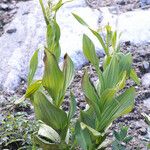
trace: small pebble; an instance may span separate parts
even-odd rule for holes
[[[7,33],[10,34],[14,33],[18,30],[15,28],[13,29],[11,29],[7,30]]]
[[[120,5],[125,5],[126,4],[124,0],[120,0],[116,3]]]
[[[139,134],[143,136],[147,134],[147,129],[146,128],[142,128],[139,130]]]
[[[149,67],[149,62],[145,61],[143,61],[143,66],[145,70],[148,70],[150,66]]]

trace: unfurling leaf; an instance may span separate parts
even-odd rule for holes
[[[88,36],[84,34],[83,37],[83,52],[86,58],[90,61],[93,66],[97,68],[99,65],[99,60],[96,54],[95,47],[93,43]]]
[[[28,87],[32,82],[33,78],[37,69],[38,63],[38,54],[39,50],[36,50],[33,55],[30,61],[30,66],[28,76],[28,82],[27,80],[28,83]]]
[[[74,115],[76,110],[76,101],[74,96],[72,92],[71,92],[70,96],[71,94],[71,99],[70,97],[71,101],[70,104],[70,108],[68,116],[68,120],[70,121]]]
[[[64,111],[59,108],[58,108],[51,103],[48,99],[42,92],[39,91],[34,94],[34,103],[33,103],[36,116],[37,119],[42,121],[47,125],[51,127],[55,130],[57,131],[61,131],[66,127],[67,123],[67,115]]]
[[[74,65],[70,57],[66,54],[64,57],[63,71],[64,77],[65,78],[64,81],[64,90],[66,91],[72,81],[74,77],[75,71]]]
[[[134,80],[135,83],[139,85],[140,83],[140,81],[134,69],[131,69],[130,76],[132,80]]]
[[[63,92],[64,80],[64,75],[62,71],[60,69],[57,63],[56,57],[50,52],[49,53],[46,49],[45,51],[45,55],[44,60],[45,68],[44,75],[42,80],[42,84],[45,89],[46,89],[52,98],[55,104],[59,107],[61,105],[62,101]]]
[[[51,127],[47,125],[42,123],[41,125],[40,123],[40,127],[38,133],[39,136],[44,137],[51,140],[53,143],[60,143],[61,141],[59,134],[52,128]]]

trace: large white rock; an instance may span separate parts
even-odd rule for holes
[[[150,86],[150,73],[146,73],[142,78],[142,85],[147,88],[149,88]]]
[[[110,13],[108,9],[109,8],[102,8],[103,16],[103,20],[101,24],[102,25],[104,25],[108,23],[116,29],[117,29],[119,33],[122,33],[121,40],[122,41],[130,41],[134,43],[141,43],[150,42],[150,20],[149,22],[150,14],[150,9],[146,10],[137,10],[120,14],[116,15]]]
[[[6,32],[0,39],[0,85],[1,89],[9,90],[13,90],[19,85],[21,80],[25,80],[27,76],[29,61],[34,51],[35,50],[43,45],[45,41],[45,23],[43,19],[43,15],[38,0],[33,0],[35,1],[20,2],[18,5],[19,8],[14,20],[11,23],[6,29],[6,30],[16,29],[16,32],[9,34]],[[65,53],[67,53],[71,56],[77,68],[81,67],[87,60],[83,57],[82,50],[82,36],[84,32],[88,32],[87,34],[91,34],[73,18],[72,13],[73,11],[81,15],[93,28],[97,28],[98,20],[100,12],[96,10],[93,10],[86,5],[84,0],[76,0],[63,6],[59,12],[57,17],[61,30],[61,38],[60,43],[62,47],[62,58]],[[39,68],[37,76],[41,76],[42,68],[42,61],[40,61]],[[42,55],[40,55],[40,60],[42,60]]]

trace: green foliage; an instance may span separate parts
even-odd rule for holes
[[[150,116],[144,113],[142,113],[143,117],[145,118],[145,122],[149,125],[149,127],[148,127],[150,131],[150,117]],[[150,141],[147,146],[147,149],[150,149]]]
[[[0,127],[0,149],[8,149],[13,150],[18,149],[32,149],[33,144],[34,145],[32,141],[32,133],[37,131],[37,122],[36,122],[33,120],[28,120],[27,115],[24,113],[16,113],[15,116],[11,115],[6,116],[6,117],[2,122],[1,126]]]
[[[105,26],[104,31],[105,29],[106,36],[104,37],[101,36],[101,34],[99,34],[99,30],[97,31],[96,31],[89,26],[83,19],[76,14],[73,13],[73,15],[79,23],[80,23],[89,29],[92,33],[98,40],[100,44],[104,50],[105,54],[106,54],[104,59],[103,66],[104,70],[107,67],[111,60],[113,55],[116,55],[116,52],[118,56],[122,61],[126,61],[123,59],[129,59],[131,60],[127,61],[126,62],[131,64],[132,60],[131,56],[127,56],[131,54],[127,54],[126,57],[125,57],[123,53],[120,52],[119,37],[120,39],[121,34],[118,34],[117,31],[112,32],[111,26],[109,26],[109,24]],[[138,84],[140,84],[140,82],[134,70],[132,69],[131,68],[129,76]],[[90,42],[90,45],[93,45],[92,41],[90,39],[86,40],[88,38],[85,34],[83,37],[83,43],[85,43],[85,40]],[[87,57],[85,53],[84,53],[88,60],[91,61],[91,60]],[[91,49],[90,47],[88,52],[90,53]],[[92,65],[94,65],[92,62]],[[126,67],[128,67],[127,65]],[[93,48],[94,50],[94,47]],[[84,52],[84,49],[83,50]]]
[[[66,54],[64,57],[63,67],[60,69],[59,62],[61,51],[59,42],[61,33],[56,18],[57,12],[64,3],[60,0],[55,6],[49,3],[47,7],[44,6],[42,0],[40,0],[41,7],[43,12],[47,28],[47,42],[44,51],[44,71],[42,79],[35,81],[33,80],[38,64],[38,54],[39,50],[36,50],[30,62],[30,68],[28,78],[28,87],[25,94],[16,104],[21,102],[28,97],[34,106],[35,115],[37,120],[40,120],[39,130],[34,135],[34,142],[45,150],[53,149],[56,150],[66,150],[75,149],[76,146],[80,146],[84,150],[104,149],[106,140],[106,134],[107,130],[114,120],[123,115],[129,113],[132,109],[134,104],[135,90],[133,87],[125,90],[126,80],[132,78],[138,84],[139,80],[135,72],[132,68],[132,58],[130,53],[124,55],[119,48],[117,38],[118,37],[117,32],[113,32],[108,24],[105,28],[106,32],[106,37],[104,38],[96,31],[90,28],[86,22],[77,15],[73,14],[76,19],[90,30],[99,41],[103,48],[106,54],[103,64],[103,70],[100,69],[99,64],[99,59],[96,53],[95,47],[91,39],[87,35],[83,35],[83,52],[85,56],[95,68],[98,78],[97,84],[92,83],[86,70],[82,80],[82,89],[84,93],[86,102],[88,103],[88,108],[85,110],[80,112],[80,116],[75,125],[71,125],[71,120],[75,113],[76,109],[76,104],[75,97],[71,91],[70,98],[71,100],[70,105],[70,109],[68,113],[62,110],[62,102],[63,103],[66,91],[74,77],[74,65],[70,57]],[[72,131],[70,133],[70,125]]]
[[[132,137],[127,135],[128,129],[128,127],[122,127],[119,132],[114,131],[113,136],[114,134],[115,139],[112,144],[112,150],[125,150],[126,149],[126,145],[132,140]]]
[[[99,33],[90,28],[84,20],[77,15],[73,14],[76,19],[83,25],[89,28],[89,29],[97,38],[102,46],[104,50],[106,55],[104,59],[103,66],[103,72],[99,67],[99,60],[93,43],[87,35],[83,35],[83,52],[85,56],[89,61],[95,68],[98,78],[97,85],[93,85],[86,70],[82,80],[82,89],[84,93],[86,102],[88,103],[89,107],[86,111],[81,111],[79,122],[76,126],[77,130],[76,132],[78,144],[85,150],[103,149],[101,145],[105,142],[106,137],[106,133],[108,128],[114,120],[123,115],[129,113],[132,109],[134,105],[135,89],[132,87],[126,90],[124,88],[126,84],[126,80],[131,77],[135,81],[139,84],[139,80],[132,68],[132,58],[130,53],[124,54],[120,51],[117,41],[117,31],[113,32],[108,24],[105,28],[106,32],[106,37],[103,39]],[[85,142],[81,143],[80,140],[85,141]]]
[[[64,3],[60,0],[54,7],[50,2],[46,8],[41,0],[40,1],[41,6],[44,16],[47,27],[47,43],[44,50],[44,71],[42,79],[35,81],[33,81],[36,71],[38,64],[38,54],[39,50],[35,51],[35,52],[31,59],[30,63],[30,67],[28,77],[28,87],[24,96],[18,101],[15,103],[17,104],[23,101],[24,99],[29,98],[34,106],[35,115],[37,120],[40,120],[40,124],[39,131],[34,135],[34,139],[35,143],[45,150],[48,149],[65,149],[65,150],[69,148],[69,134],[70,134],[69,130],[70,122],[75,112],[76,108],[76,104],[75,99],[72,92],[71,97],[70,110],[68,114],[62,110],[61,106],[64,99],[65,93],[68,87],[73,79],[74,75],[74,65],[71,59],[67,54],[64,56],[64,60],[63,67],[60,69],[59,62],[61,51],[59,42],[60,36],[60,29],[57,23],[56,18],[56,13],[63,4]]]
[[[150,127],[150,116],[144,113],[141,114],[144,116],[146,122]]]

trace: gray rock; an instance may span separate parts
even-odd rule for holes
[[[4,3],[1,3],[0,6],[0,10],[7,10],[8,9],[8,5]]]
[[[123,42],[127,41],[131,41],[131,43],[135,43],[136,44],[141,43],[139,44],[150,42],[150,21],[146,21],[150,19],[150,10],[137,10],[120,14],[118,15],[114,15],[109,12],[108,8],[102,8],[101,10],[103,13],[103,18],[104,18],[102,22],[101,21],[101,26],[106,25],[109,21],[109,24],[114,28],[112,29],[117,29],[118,33],[122,33],[121,38],[120,40]]]
[[[149,98],[145,100],[144,101],[144,106],[148,108],[150,111],[150,98]]]
[[[150,0],[140,0],[141,6],[142,7],[147,6],[145,5],[150,5]]]
[[[143,66],[145,70],[149,70],[149,66],[150,68],[149,63],[150,62],[145,61],[143,61]]]
[[[15,28],[11,29],[10,29],[6,31],[8,34],[11,34],[16,32],[18,30]]]
[[[6,29],[6,32],[14,30],[13,34],[5,34],[1,37],[0,42],[1,47],[0,50],[1,55],[0,56],[0,86],[5,90],[15,90],[22,80],[26,80],[28,71],[29,61],[33,53],[38,47],[42,50],[38,59],[42,60],[42,52],[43,46],[45,42],[45,24],[40,6],[38,0],[33,0],[35,1],[21,2],[17,4],[19,8],[14,20],[11,23]],[[94,28],[98,28],[98,19],[101,13],[97,10],[93,10],[86,5],[84,0],[77,0],[63,6],[59,12],[57,17],[61,30],[61,37],[60,42],[62,51],[61,62],[65,53],[68,53],[74,61],[76,68],[80,68],[83,64],[87,62],[87,61],[83,55],[82,50],[82,38],[83,32],[91,36],[91,33],[76,21],[76,19],[72,16],[72,12],[79,14],[84,19]],[[35,78],[38,78],[42,76],[43,62],[40,60],[37,73]],[[95,42],[97,49],[101,50],[97,40],[96,41],[93,36],[92,38]]]
[[[125,5],[126,4],[125,0],[118,0],[117,3],[117,4],[121,5]]]
[[[13,10],[15,7],[15,5],[11,4],[9,4],[8,7],[9,10]]]
[[[139,129],[139,134],[143,136],[147,134],[147,128],[142,127],[142,128]]]
[[[148,88],[149,86],[150,88],[150,73],[146,73],[142,78],[142,84],[143,86]]]

